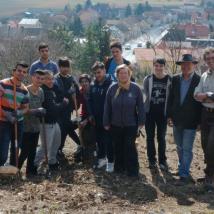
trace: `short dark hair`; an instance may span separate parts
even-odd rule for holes
[[[104,63],[97,61],[96,61],[92,67],[92,70],[95,71],[99,69],[105,69],[105,67]]]
[[[47,45],[49,44],[47,44],[43,42],[39,44],[38,50],[40,51],[42,49],[50,47]]]
[[[16,63],[14,71],[15,70],[16,70],[18,66],[20,66],[24,68],[28,68],[30,66],[24,61],[20,61]]]
[[[58,66],[61,67],[66,67],[70,68],[71,62],[71,60],[67,57],[60,57],[58,61]]]
[[[80,75],[79,80],[79,82],[80,84],[83,79],[87,79],[90,84],[91,80],[91,77],[87,74],[84,74]]]
[[[43,76],[46,74],[45,71],[45,70],[44,70],[39,69],[35,70],[34,74],[37,74]]]
[[[121,50],[122,52],[122,44],[120,42],[116,41],[114,43],[113,41],[110,45],[110,49],[115,48],[117,48]]]
[[[166,65],[166,61],[165,58],[161,57],[155,57],[153,60],[153,65],[156,63],[160,64],[165,66]]]

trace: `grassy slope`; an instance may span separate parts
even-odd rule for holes
[[[0,16],[12,15],[13,14],[28,9],[26,8],[31,8],[35,7],[40,8],[63,8],[65,4],[69,3],[73,6],[77,4],[77,3],[81,3],[80,4],[85,2],[85,0],[36,0],[0,0]],[[114,0],[93,0],[92,3],[103,2],[101,3],[109,2],[110,4],[119,5],[123,6],[129,4],[127,3],[133,4],[140,3],[144,2],[141,0],[128,0],[118,1],[118,2]],[[149,3],[154,4],[180,4],[184,1],[176,0],[149,0]],[[197,0],[195,1],[199,1],[201,0]]]

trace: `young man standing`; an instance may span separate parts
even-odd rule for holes
[[[68,99],[64,98],[62,102],[57,104],[56,100],[56,96],[53,90],[54,78],[53,73],[50,71],[44,71],[46,72],[43,85],[42,88],[44,92],[44,101],[42,107],[46,109],[46,113],[44,118],[44,122],[45,124],[42,123],[41,133],[40,131],[41,144],[36,154],[35,162],[34,163],[37,168],[44,157],[45,153],[45,144],[47,145],[48,159],[49,168],[52,170],[57,170],[59,165],[57,159],[57,152],[61,142],[61,135],[60,128],[57,122],[58,121],[58,117],[63,113],[68,104]]]
[[[95,73],[95,80],[92,85],[90,91],[89,96],[89,100],[90,118],[92,123],[95,122],[96,136],[97,147],[98,155],[97,153],[98,163],[97,168],[101,168],[106,165],[106,171],[109,172],[113,172],[114,168],[113,161],[114,161],[113,152],[113,146],[109,131],[105,130],[103,124],[104,107],[106,94],[108,89],[112,82],[110,78],[106,76],[106,72],[104,64],[100,62],[96,62],[92,68]],[[106,160],[106,156],[107,158],[109,160]]]
[[[191,182],[190,172],[190,168],[193,157],[193,153],[192,151],[197,127],[200,123],[201,113],[201,104],[195,100],[193,95],[194,91],[200,80],[200,76],[194,72],[196,62],[193,58],[191,54],[184,54],[181,61],[177,61],[176,64],[181,66],[181,74],[173,76],[170,91],[168,103],[168,119],[169,125],[173,125],[173,129],[174,139],[177,146],[177,150],[179,161],[178,167],[178,171],[180,179],[179,183],[184,184]]]
[[[153,74],[146,76],[143,83],[143,90],[145,98],[145,106],[144,104],[146,115],[146,119],[145,126],[147,137],[147,154],[149,162],[149,168],[156,168],[156,157],[155,140],[154,142],[155,134],[155,129],[157,126],[158,155],[159,161],[159,165],[162,170],[167,170],[168,166],[166,160],[167,159],[165,154],[166,148],[166,142],[165,138],[167,126],[166,108],[167,104],[167,100],[169,92],[169,87],[171,80],[170,76],[165,73],[165,68],[166,60],[163,58],[155,58],[153,61],[153,66],[154,70]]]
[[[194,93],[195,97],[196,100],[202,103],[203,107],[202,112],[201,135],[201,141],[204,154],[205,158],[206,167],[205,172],[205,183],[214,187],[214,158],[213,154],[214,148],[214,48],[209,48],[205,50],[204,55],[204,60],[208,66],[208,70],[204,73],[203,73],[199,84],[196,88]]]
[[[45,43],[41,43],[38,48],[39,52],[40,58],[31,65],[29,73],[31,74],[29,75],[33,75],[36,70],[38,69],[43,70],[49,70],[49,71],[53,72],[54,75],[58,73],[59,71],[57,64],[53,61],[49,59],[49,48],[47,44]]]
[[[19,158],[19,166],[18,164],[19,169],[21,169],[24,162],[27,158],[26,175],[28,176],[37,174],[36,168],[34,166],[34,161],[36,153],[36,148],[37,148],[40,130],[40,118],[45,116],[46,111],[43,107],[42,109],[42,104],[44,101],[44,95],[43,91],[41,87],[43,82],[45,73],[41,70],[36,70],[34,74],[33,74],[31,78],[32,80],[32,84],[28,86],[27,87],[27,88],[29,92],[29,110],[27,114],[25,115],[24,120],[24,131],[21,149],[21,152]]]
[[[117,82],[116,73],[115,73],[117,65],[126,64],[131,70],[131,63],[122,56],[122,46],[120,42],[115,42],[111,43],[110,47],[112,55],[112,57],[106,59],[105,65],[106,73],[111,77],[112,81]],[[133,80],[132,78],[131,80]]]
[[[74,97],[75,95],[77,100],[78,99],[79,93],[79,89],[78,85],[71,74],[71,65],[70,60],[66,57],[61,57],[58,62],[58,64],[60,71],[55,77],[54,86],[54,91],[56,94],[57,102],[63,102],[64,97],[65,98],[69,100],[68,106],[60,117],[58,121],[61,129],[61,145],[60,145],[58,153],[59,157],[63,157],[64,155],[63,150],[67,135],[69,135],[72,139],[78,146],[80,145],[80,141],[78,136],[75,131],[77,127],[71,120],[71,115],[74,110],[75,110],[74,101]]]
[[[0,122],[0,167],[6,163],[8,155],[8,151],[10,142],[11,142],[10,159],[10,164],[16,166],[15,138],[18,137],[18,142],[19,146],[21,146],[23,131],[23,123],[24,115],[28,110],[29,97],[28,90],[22,82],[27,75],[28,69],[28,65],[22,61],[17,63],[13,71],[13,75],[11,78],[0,80],[1,101]],[[17,126],[17,136],[15,130]]]

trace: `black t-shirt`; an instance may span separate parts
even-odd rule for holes
[[[151,98],[151,104],[150,108],[152,111],[156,111],[161,112],[159,111],[164,111],[166,96],[167,83],[169,76],[167,75],[163,78],[162,79],[158,79],[154,74],[153,76],[153,82]]]

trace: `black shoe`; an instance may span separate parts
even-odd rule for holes
[[[59,170],[59,163],[58,162],[54,164],[49,164],[49,168],[52,172],[53,171]]]
[[[66,160],[65,155],[62,150],[58,150],[57,155],[57,160],[60,161],[65,160],[65,158]]]
[[[159,163],[159,167],[162,171],[166,171],[166,173],[169,169],[167,162],[162,162],[164,163]]]
[[[33,167],[30,168],[32,169],[27,169],[26,172],[26,177],[32,177],[38,175],[37,167],[35,166]]]
[[[149,162],[149,169],[157,169],[157,163],[155,162]]]
[[[176,181],[175,185],[178,186],[182,186],[190,184],[195,184],[195,181],[191,178],[193,177],[187,176],[189,177],[180,177],[179,180]]]
[[[62,150],[58,150],[58,151],[57,155],[62,158],[66,157],[65,156],[65,155]]]
[[[77,163],[82,162],[84,157],[83,158],[84,154],[84,151],[82,147],[78,147],[78,148],[74,153],[74,161]]]

